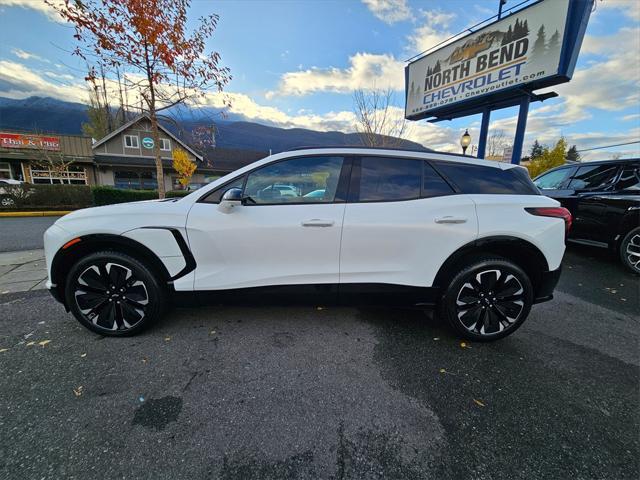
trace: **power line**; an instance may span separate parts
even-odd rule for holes
[[[603,146],[594,147],[586,149],[577,150],[577,152],[583,152],[602,149],[614,147],[627,145],[636,144],[640,143],[640,140],[639,140],[628,142],[622,143]]]

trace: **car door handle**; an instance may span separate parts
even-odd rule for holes
[[[329,227],[333,226],[335,222],[333,220],[315,219],[309,219],[311,220],[302,221],[301,225],[304,227]]]
[[[439,217],[435,218],[435,223],[444,224],[458,224],[467,222],[467,218],[463,217],[447,216],[442,216],[444,217]]]

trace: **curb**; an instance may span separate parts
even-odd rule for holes
[[[34,217],[57,216],[62,216],[72,212],[70,211],[27,211],[23,212],[0,212],[0,217]]]

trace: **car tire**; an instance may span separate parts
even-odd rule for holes
[[[72,313],[81,324],[90,330],[104,336],[127,336],[137,334],[157,321],[165,309],[166,292],[159,280],[160,276],[143,263],[123,253],[112,251],[101,251],[83,257],[71,268],[65,284],[65,299]]]
[[[0,196],[0,205],[4,208],[9,208],[15,206],[15,201],[13,197],[9,196]]]
[[[528,316],[533,302],[533,287],[527,274],[516,264],[506,259],[492,256],[475,259],[463,266],[459,266],[453,273],[440,301],[440,313],[461,337],[475,341],[493,341],[509,335],[519,328]]]
[[[640,227],[636,227],[627,233],[620,244],[619,250],[619,254],[622,262],[625,267],[634,273],[640,274]]]

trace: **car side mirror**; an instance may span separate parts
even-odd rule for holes
[[[218,206],[218,210],[222,212],[227,214],[232,212],[238,206],[242,205],[242,189],[238,188],[231,188],[224,193]]]

